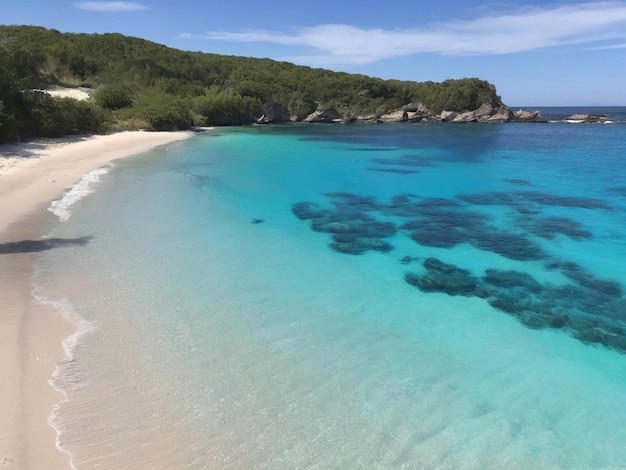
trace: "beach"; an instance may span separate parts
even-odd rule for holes
[[[84,136],[61,139],[38,140],[26,143],[0,146],[0,291],[3,295],[0,300],[0,369],[3,384],[0,388],[0,467],[12,469],[45,468],[54,470],[71,468],[69,458],[57,449],[55,431],[47,422],[55,404],[62,400],[62,395],[50,386],[49,381],[57,364],[63,361],[65,355],[62,342],[76,327],[61,317],[52,306],[38,302],[33,295],[32,281],[34,254],[51,246],[40,241],[58,221],[55,216],[46,210],[51,202],[59,197],[85,174],[114,160],[142,153],[152,148],[189,137],[190,132],[171,132],[155,133],[136,131],[103,136]]]

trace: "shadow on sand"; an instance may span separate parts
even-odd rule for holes
[[[23,240],[16,242],[9,242],[0,244],[0,255],[5,254],[27,253],[40,252],[67,246],[84,246],[90,242],[93,238],[93,236],[83,236],[85,237],[71,238],[52,238],[36,240]]]

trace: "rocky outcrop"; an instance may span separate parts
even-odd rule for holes
[[[266,124],[279,123],[290,122],[291,118],[289,111],[286,107],[278,103],[264,104],[263,115],[257,120],[257,124]]]
[[[441,112],[439,116],[439,120],[443,122],[450,122],[456,119],[459,115],[457,112],[451,111],[445,111],[445,110]]]
[[[603,123],[608,121],[608,115],[580,114],[572,114],[567,116],[566,116],[565,120],[586,123]]]
[[[326,109],[319,109],[305,118],[304,121],[311,123],[322,123],[343,122],[343,116],[334,108],[328,108]]]
[[[520,109],[514,113],[513,121],[530,122],[547,122],[542,116],[538,110],[534,111],[527,111]]]
[[[434,120],[435,117],[431,111],[427,108],[420,102],[416,102],[403,106],[402,110],[407,112],[407,117],[410,122],[419,122],[423,120]]]
[[[423,120],[439,120],[439,116],[436,116],[421,103],[420,102],[416,102],[405,105],[401,108],[382,115],[378,117],[371,116],[362,120],[374,120],[378,122],[419,122]]]
[[[495,106],[488,103],[485,103],[477,109],[472,111],[468,111],[457,114],[457,116],[450,121],[454,122],[507,122],[513,120],[513,114],[505,105]]]
[[[541,115],[539,111],[529,111],[519,110],[514,112],[501,103],[495,106],[487,102],[476,109],[460,112],[445,110],[436,115],[419,102],[415,102],[398,109],[377,117],[373,116],[359,116],[353,119],[364,121],[374,121],[384,123],[434,121],[458,123],[481,122],[547,122]],[[341,116],[334,108],[322,111],[319,110],[305,118],[305,122],[344,122]]]
[[[407,111],[401,110],[397,110],[390,113],[380,116],[378,119],[379,122],[407,122],[409,119]]]

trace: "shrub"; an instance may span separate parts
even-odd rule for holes
[[[131,107],[133,103],[133,92],[126,84],[111,84],[109,85],[105,85],[97,90],[94,97],[96,102],[102,107],[106,109],[113,110],[124,108]]]

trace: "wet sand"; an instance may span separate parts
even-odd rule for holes
[[[48,247],[41,240],[57,222],[56,217],[46,210],[50,202],[59,197],[85,174],[114,160],[142,153],[154,147],[189,137],[192,133],[184,132],[160,133],[138,132],[127,132],[105,136],[78,137],[60,140],[42,140],[16,145],[0,146],[0,293],[0,374],[2,385],[0,389],[0,467],[10,469],[32,469],[45,468],[51,470],[70,468],[69,457],[57,449],[56,442],[56,431],[47,423],[54,406],[64,398],[48,383],[57,365],[65,359],[62,340],[72,333],[75,327],[50,305],[43,304],[34,297],[32,279],[36,253]]]

